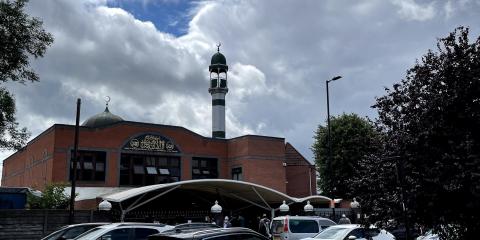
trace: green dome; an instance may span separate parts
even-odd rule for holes
[[[219,52],[218,52],[214,54],[211,59],[211,65],[221,64],[226,65],[226,59],[224,55]]]
[[[219,49],[218,52],[213,55],[211,59],[211,65],[209,66],[209,70],[210,72],[223,73],[221,72],[226,73],[228,70],[228,66],[226,63],[226,59],[224,55],[219,52]]]
[[[104,112],[95,115],[91,117],[84,122],[83,121],[82,126],[89,127],[98,128],[96,127],[101,127],[113,124],[119,122],[124,121],[122,118],[109,112],[109,111],[108,107],[106,107]]]

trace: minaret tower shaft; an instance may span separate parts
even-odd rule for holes
[[[225,56],[219,52],[219,48],[221,44],[217,44],[217,53],[214,54],[211,59],[211,63],[209,67],[210,77],[210,83],[209,92],[212,97],[212,138],[225,138],[225,96],[228,91],[227,84],[227,77],[228,67]]]

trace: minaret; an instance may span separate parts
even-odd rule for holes
[[[209,66],[210,78],[210,85],[209,92],[212,96],[212,138],[225,138],[225,96],[228,91],[227,84],[227,75],[228,67],[225,56],[219,52],[219,48],[222,44],[217,44],[217,53],[214,54],[211,59],[211,65]]]

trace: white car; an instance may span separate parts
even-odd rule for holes
[[[42,240],[59,240],[64,239],[62,240],[72,239],[85,232],[93,228],[111,223],[104,223],[98,222],[96,223],[85,223],[69,225],[65,226],[41,239]]]
[[[439,240],[439,237],[436,233],[435,235],[431,229],[429,232],[428,230],[425,234],[418,237],[417,236],[417,240]]]
[[[75,240],[146,240],[149,235],[161,233],[174,228],[174,226],[167,225],[163,224],[147,223],[114,223],[112,224],[104,225],[90,230],[82,234],[75,238]]]
[[[395,240],[395,237],[387,231],[374,228],[364,228],[359,225],[353,224],[344,224],[340,225],[337,225],[329,227],[314,237],[312,238],[305,238],[301,240],[355,240],[353,239],[360,240],[370,240],[368,239],[377,240]]]

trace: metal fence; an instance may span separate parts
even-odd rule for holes
[[[328,218],[336,222],[344,215],[350,219],[352,223],[356,223],[357,221],[357,213],[350,208],[315,208],[313,213],[317,216]]]

